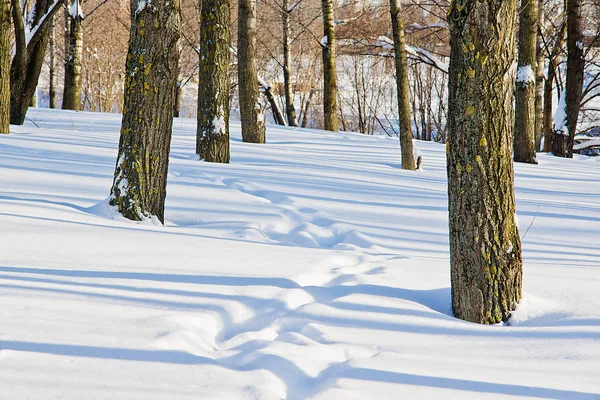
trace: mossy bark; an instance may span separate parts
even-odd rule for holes
[[[256,20],[255,16],[256,0],[238,0],[238,81],[240,116],[242,138],[244,142],[257,143],[265,143],[265,121],[261,109],[259,101],[259,85],[256,64]]]
[[[229,57],[230,39],[229,26],[230,20],[228,0],[203,0],[201,5],[199,79],[196,152],[202,159],[209,162],[228,163],[230,158],[229,141]]]
[[[454,314],[457,318],[479,323],[490,324],[508,320],[521,297],[522,283],[522,267],[521,244],[515,214],[514,177],[512,158],[514,118],[513,98],[515,45],[514,40],[516,0],[452,0],[449,13],[451,54],[449,72],[449,97],[447,158],[449,225],[452,305]]]
[[[567,64],[566,83],[565,87],[566,93],[566,126],[568,130],[568,135],[557,131],[554,134],[552,144],[552,152],[555,156],[569,158],[573,158],[573,150],[574,138],[576,133],[580,107],[584,76],[584,55],[582,39],[583,35],[582,0],[566,0],[567,26]]]
[[[0,134],[9,134],[10,106],[10,81],[11,45],[10,36],[11,31],[10,4],[9,0],[0,0]]]
[[[535,89],[536,85],[535,74],[537,70],[536,48],[537,34],[537,0],[521,0],[521,5],[519,11],[519,37],[518,66],[519,72],[517,76],[515,96],[515,112],[514,153],[514,161],[519,162],[537,164],[535,146]]]
[[[73,110],[79,111],[82,107],[81,95],[82,93],[82,68],[83,46],[83,32],[82,17],[78,15],[74,17],[70,13],[68,17],[70,25],[68,43],[69,43],[68,52],[65,62],[64,89],[63,96],[62,109]],[[80,3],[77,7],[81,7]]]
[[[410,113],[408,70],[408,62],[405,44],[405,37],[403,22],[399,0],[390,0],[390,10],[392,25],[394,43],[397,95],[399,120],[401,157],[402,169],[415,170],[416,168],[413,150],[413,134]]]
[[[120,213],[125,217],[132,220],[139,220],[154,216],[164,223],[164,206],[166,194],[167,172],[173,120],[174,89],[179,55],[177,48],[181,26],[179,0],[154,0],[148,5],[138,4],[138,0],[131,0],[131,24],[129,46],[126,64],[126,72],[124,105],[119,150],[111,193],[110,204],[117,207]]]
[[[337,81],[335,49],[336,45],[333,4],[332,0],[322,0],[322,11],[324,30],[324,38],[321,44],[322,48],[323,68],[323,98],[324,130],[338,132]]]

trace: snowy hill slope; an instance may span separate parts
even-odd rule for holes
[[[269,127],[266,146],[242,144],[237,124],[232,125],[232,164],[218,165],[199,162],[194,152],[195,120],[175,120],[164,227],[112,219],[104,203],[112,181],[120,121],[119,115],[64,112],[32,109],[28,115],[39,127],[29,122],[0,141],[0,399],[356,399],[525,397],[583,399],[600,398],[600,170],[598,159],[561,160],[541,154],[539,166],[516,165],[517,206],[522,235],[536,217],[524,240],[524,298],[508,326],[482,326],[453,319],[450,308],[445,161],[444,146],[418,142],[424,160],[424,171],[406,172],[399,169],[399,151],[396,139]]]

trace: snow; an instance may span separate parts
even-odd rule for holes
[[[519,66],[517,70],[516,81],[517,82],[525,84],[531,83],[535,83],[535,75],[531,65],[527,65],[523,66]]]
[[[221,399],[284,399],[511,398],[517,397],[591,399],[600,397],[600,296],[600,159],[576,155],[572,161],[539,154],[539,165],[516,164],[517,211],[524,228],[534,222],[524,241],[524,297],[508,326],[483,326],[454,319],[451,314],[448,239],[445,146],[419,141],[423,171],[401,171],[397,139],[268,126],[266,145],[242,143],[238,123],[231,122],[231,164],[200,163],[195,153],[196,120],[175,119],[164,227],[111,218],[106,201],[112,183],[119,136],[120,115],[31,109],[25,125],[0,138],[0,300],[0,398]]]
[[[326,47],[327,47],[328,43],[328,36],[326,35],[322,37],[320,41],[321,46]]]
[[[72,4],[69,8],[69,13],[72,18],[75,19],[80,18],[78,19],[83,19],[84,15],[83,10],[81,6],[80,0],[74,0]]]
[[[563,90],[560,95],[559,101],[553,117],[553,131],[560,133],[564,135],[569,135],[568,128],[566,125],[567,120],[566,107],[566,90]]]

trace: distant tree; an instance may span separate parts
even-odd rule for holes
[[[541,151],[541,141],[543,134],[543,98],[546,63],[545,60],[543,36],[542,30],[544,25],[545,18],[544,5],[544,0],[538,0],[538,13],[536,40],[536,72],[535,95],[535,121],[534,125],[535,147],[535,151]]]
[[[551,49],[546,49],[548,61],[548,71],[546,80],[544,86],[544,96],[543,101],[544,105],[543,118],[544,144],[543,149],[544,152],[552,152],[553,130],[553,86],[557,76],[559,60],[562,51],[566,30],[566,24],[564,21],[558,28],[554,36],[553,45]],[[545,47],[549,47],[547,44]]]
[[[520,0],[519,13],[518,64],[515,95],[515,112],[514,153],[514,161],[519,162],[537,164],[535,146],[535,97],[537,62],[536,54],[538,7],[537,0]]]
[[[259,143],[265,143],[265,121],[261,109],[259,101],[259,84],[256,65],[256,20],[255,16],[256,0],[238,0],[238,7],[238,79],[239,102],[242,138],[244,142]]]
[[[198,96],[197,133],[196,151],[200,158],[209,162],[228,163],[230,158],[229,141],[229,65],[230,42],[229,25],[230,20],[229,7],[229,0],[202,0],[201,5],[200,30],[200,44]]]
[[[400,5],[398,0],[390,0],[390,9],[394,42],[395,65],[396,71],[397,97],[399,118],[401,155],[402,169],[415,170],[416,168],[413,150],[413,139],[412,124],[410,116],[409,86],[408,75],[408,63],[404,37],[404,29]]]
[[[35,93],[44,59],[49,38],[49,31],[54,14],[60,9],[62,2],[57,0],[37,0],[33,3],[31,11],[26,19],[23,13],[27,11],[21,8],[21,2],[17,0],[11,0],[15,42],[15,52],[11,65],[10,89],[11,93],[10,108],[10,120],[12,124],[20,125],[24,123],[26,113],[31,103]]]
[[[11,31],[10,14],[10,4],[9,0],[0,0],[0,134],[9,134],[10,106],[10,81],[11,43],[10,36]]]
[[[56,66],[56,49],[55,24],[53,20],[50,28],[49,41],[49,108],[54,109],[56,108],[56,99],[57,95],[56,91],[57,87]]]
[[[324,129],[330,131],[338,132],[338,125],[337,88],[337,79],[335,49],[336,45],[334,16],[332,0],[322,0],[322,11],[324,31],[324,35],[321,41],[323,62],[323,96],[324,118]]]
[[[282,0],[281,9],[282,19],[283,53],[283,69],[284,85],[285,107],[287,118],[288,126],[297,126],[296,112],[293,100],[293,95],[291,79],[291,58],[292,60],[290,41],[290,15],[291,13],[298,3],[296,2],[291,8],[288,0]]]
[[[447,153],[449,226],[452,305],[454,314],[457,318],[479,323],[492,324],[508,320],[521,297],[522,283],[522,266],[521,243],[515,216],[514,175],[512,159],[514,119],[513,96],[514,74],[512,67],[515,57],[515,26],[516,0],[452,0],[448,16],[451,34],[451,51],[449,73],[449,100]]]
[[[556,156],[561,157],[572,158],[574,138],[576,131],[583,85],[584,73],[583,24],[582,23],[582,0],[566,0],[567,27],[567,64],[566,83],[564,96],[564,100],[559,102],[559,108],[562,109],[558,113],[560,117],[554,122],[555,126],[553,132],[552,153]]]
[[[78,0],[73,0],[66,15],[67,20],[69,25],[67,42],[68,46],[65,62],[64,87],[62,109],[81,111],[82,105],[81,97],[82,93],[82,69],[83,47],[83,34],[84,30],[82,24],[84,17],[82,1]]]
[[[179,0],[154,0],[150,3],[143,0],[131,0],[131,22],[129,48],[127,56],[123,115],[118,155],[110,199],[110,204],[117,207],[120,213],[128,219],[136,220],[155,216],[164,223],[164,206],[166,194],[167,173],[173,118],[174,90],[178,60],[177,42],[179,38],[181,26]]]

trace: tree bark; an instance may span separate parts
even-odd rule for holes
[[[244,142],[257,143],[265,143],[265,121],[261,109],[259,101],[259,85],[256,64],[256,20],[255,16],[256,0],[238,0],[238,78],[239,100],[241,127],[242,138]]]
[[[558,30],[553,47],[550,52],[548,59],[548,74],[544,88],[544,113],[543,117],[544,141],[543,152],[552,152],[553,128],[553,103],[553,85],[556,78],[556,70],[566,31],[566,23],[563,23]]]
[[[291,50],[289,37],[290,33],[290,13],[289,0],[282,0],[282,16],[283,50],[283,57],[284,61],[283,66],[284,88],[284,93],[286,105],[286,112],[288,125],[296,128],[297,124],[296,113],[293,100],[293,95],[291,79]]]
[[[324,30],[324,36],[321,42],[323,62],[323,96],[324,118],[324,129],[330,131],[338,132],[337,81],[335,49],[336,44],[333,7],[333,0],[322,0],[322,10]]]
[[[534,125],[535,147],[535,151],[541,151],[541,142],[543,131],[543,97],[545,73],[545,61],[542,32],[542,28],[545,20],[544,11],[544,0],[538,0],[537,21],[536,44],[536,72],[535,95],[535,121]]]
[[[555,129],[553,137],[552,151],[555,156],[568,158],[572,158],[573,154],[573,145],[577,127],[583,83],[584,66],[582,13],[582,0],[567,0],[567,62],[565,112],[566,118],[565,123],[566,129]]]
[[[32,18],[28,22],[28,28],[37,27],[34,34],[28,40],[25,35],[25,22],[21,13],[20,0],[11,0],[12,8],[12,14],[15,36],[15,55],[12,60],[11,66],[10,85],[11,96],[10,103],[10,124],[20,125],[24,124],[25,116],[34,96],[45,56],[49,35],[49,30],[53,15],[58,11],[60,3],[55,3],[50,0],[36,0],[33,6]]]
[[[271,91],[271,87],[267,85],[262,85],[262,91],[269,104],[275,121],[279,125],[284,126],[286,125],[284,116],[279,107]]]
[[[514,162],[537,164],[535,148],[535,89],[536,79],[535,74],[537,70],[536,59],[537,17],[537,0],[521,0],[521,5],[519,11],[519,18],[520,22],[519,33],[518,68],[516,81],[515,110],[514,155]]]
[[[126,71],[124,105],[119,150],[111,193],[110,202],[125,217],[132,220],[141,220],[154,216],[164,223],[164,207],[166,192],[167,175],[173,118],[174,89],[179,55],[177,47],[181,27],[180,6],[179,0],[153,0],[150,6],[143,0],[131,0],[131,22],[129,46],[126,65]]]
[[[56,59],[55,36],[55,32],[54,21],[53,21],[50,28],[49,41],[50,62],[49,65],[49,108],[54,109],[56,108]]]
[[[210,162],[228,163],[230,158],[229,141],[229,49],[230,45],[229,22],[229,0],[202,0],[201,8],[200,37],[199,81],[198,100],[197,127],[197,140],[196,151],[203,160]]]
[[[83,13],[80,0],[74,0],[70,10],[71,12],[67,14],[69,22],[69,43],[68,51],[65,62],[65,66],[64,87],[62,109],[81,111],[82,106],[81,96],[82,90],[82,67],[83,45],[83,28],[82,24],[83,18]]]
[[[452,306],[455,317],[469,321],[490,324],[507,321],[521,297],[522,283],[522,267],[521,244],[515,215],[514,174],[512,161],[514,118],[513,98],[515,45],[514,39],[516,0],[452,0],[449,12],[451,54],[449,72],[449,97],[447,158]]]
[[[10,74],[11,52],[11,31],[10,4],[9,0],[0,0],[0,134],[9,134],[10,108]]]
[[[410,110],[409,89],[407,55],[405,45],[403,21],[401,15],[401,8],[398,0],[390,0],[390,11],[392,23],[394,43],[397,92],[399,119],[401,157],[402,169],[415,170],[416,168],[413,150],[413,138],[412,125],[410,115]]]
[[[173,116],[178,118],[180,117],[181,99],[181,90],[180,83],[176,82],[174,90]]]

